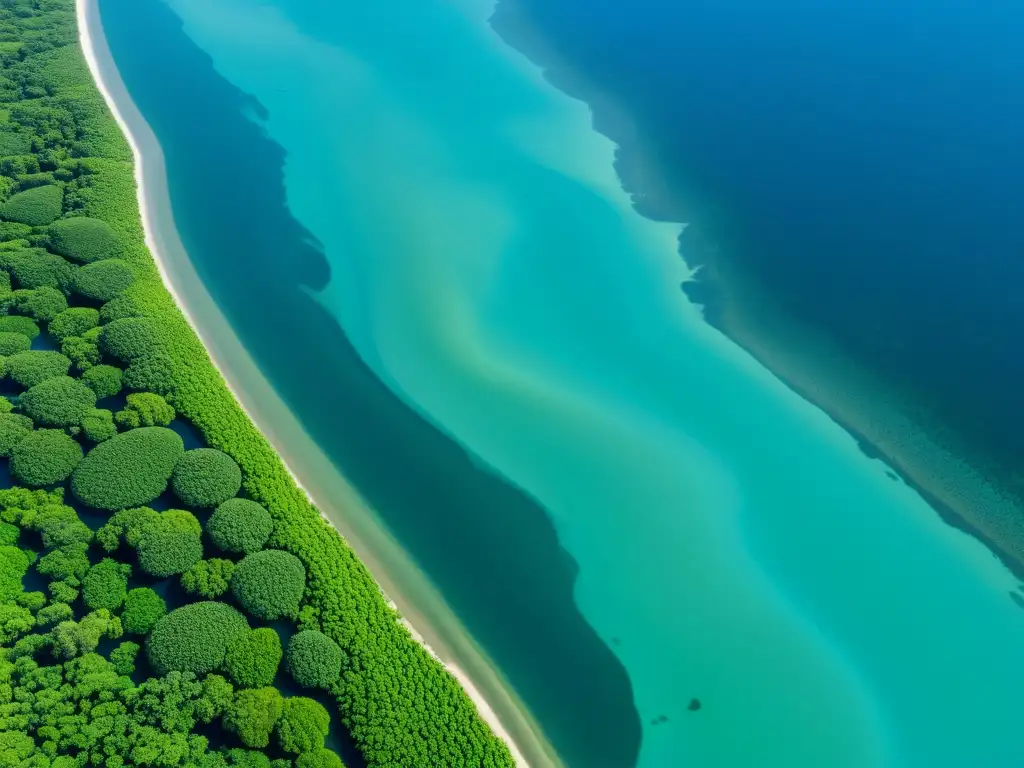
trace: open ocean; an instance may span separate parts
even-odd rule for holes
[[[570,768],[1013,768],[1023,764],[1024,612],[1011,598],[1018,580],[977,540],[946,524],[916,490],[709,322],[680,286],[713,251],[679,255],[680,220],[692,222],[685,236],[719,244],[713,252],[803,321],[837,338],[863,364],[913,388],[931,382],[927,402],[1009,404],[1015,248],[1022,236],[1009,225],[1024,177],[995,160],[1000,151],[1020,161],[1009,127],[967,109],[983,100],[974,87],[985,88],[1009,120],[1020,116],[1020,89],[985,78],[999,55],[1020,65],[1007,25],[986,22],[995,42],[971,48],[975,29],[952,6],[481,0],[98,0],[108,45],[132,99],[160,140],[175,221],[195,269],[260,370],[478,641]],[[551,64],[554,82],[615,104],[603,120],[630,131],[618,164],[634,194],[651,185],[638,214],[615,173],[615,146],[593,128],[587,106],[554,87],[507,39]],[[919,20],[944,22],[964,73],[950,73],[914,52],[900,88],[876,73],[901,54],[900,40],[932,52],[940,63],[949,50]],[[974,130],[983,143],[975,160],[945,150]],[[699,273],[692,284],[715,322],[714,286]],[[948,82],[959,82],[978,102],[948,103]],[[983,390],[982,355],[1007,392]],[[857,35],[876,30],[879,44],[856,48]],[[932,127],[915,138],[907,120]]]

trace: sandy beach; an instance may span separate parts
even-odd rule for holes
[[[165,285],[243,410],[275,448],[295,482],[321,512],[322,517],[352,546],[395,608],[412,637],[441,662],[463,688],[491,729],[507,744],[518,765],[539,767],[562,765],[538,727],[470,637],[465,633],[441,597],[421,575],[414,585],[417,568],[390,535],[374,519],[374,515],[323,454],[267,382],[196,275],[173,226],[163,158],[155,138],[137,112],[129,121],[125,114],[135,110],[105,48],[95,0],[75,0],[81,47],[93,78],[133,151],[138,199],[147,245]],[[101,57],[109,61],[106,70],[100,63]],[[331,504],[321,504],[318,499],[332,499]]]

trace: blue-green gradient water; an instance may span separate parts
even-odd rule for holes
[[[1008,597],[1016,582],[981,544],[944,524],[916,494],[863,454],[850,437],[709,326],[677,288],[689,273],[674,251],[679,227],[649,222],[633,212],[613,173],[613,146],[590,129],[588,109],[548,86],[528,62],[502,43],[487,24],[490,6],[477,0],[362,3],[315,0],[101,0],[104,27],[130,93],[165,148],[174,215],[198,272],[270,379],[406,546],[501,669],[570,766],[784,766],[794,768],[901,766],[1015,766],[1024,763],[1020,693],[1024,688],[1024,612]],[[312,297],[323,336],[277,335]],[[331,360],[341,334],[372,372],[348,375]],[[550,523],[561,547],[524,544],[512,529]],[[314,238],[326,263],[311,271],[286,244]],[[299,224],[285,236],[268,214],[282,204]],[[284,199],[259,202],[258,195],[274,188],[282,161]],[[435,506],[396,493],[403,486],[425,489]],[[442,461],[450,445],[462,446],[471,462]],[[246,225],[255,233],[242,234],[238,201],[252,201]],[[285,293],[289,270],[304,274],[301,290]],[[350,445],[336,435],[350,429],[368,436]],[[181,30],[207,60],[176,40]],[[444,491],[418,473],[416,458]],[[565,583],[576,605],[558,601]],[[367,395],[381,381],[390,393]]]

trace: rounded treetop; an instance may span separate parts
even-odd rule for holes
[[[206,531],[214,545],[225,552],[251,554],[263,548],[273,531],[273,521],[269,512],[256,502],[241,498],[231,498],[219,505],[207,522]]]
[[[165,491],[175,464],[184,451],[182,439],[172,430],[161,427],[146,427],[132,430],[102,442],[89,452],[72,476],[71,491],[78,499],[89,506],[100,509],[115,510],[145,505],[158,497]]]
[[[243,615],[230,606],[219,602],[205,601],[186,605],[169,613],[158,621],[152,631],[147,647],[147,655],[157,674],[162,675],[172,671],[190,672],[201,675],[214,671],[222,667],[229,644],[237,637],[248,630],[248,623]]]
[[[229,456],[221,451],[210,448],[201,448],[185,452],[180,458],[174,468],[172,479],[172,487],[176,495],[187,505],[195,507],[214,507],[236,495],[241,487],[241,471],[235,461]]]

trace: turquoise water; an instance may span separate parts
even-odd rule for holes
[[[633,213],[612,172],[613,147],[590,129],[587,109],[544,84],[535,70],[490,31],[486,3],[432,0],[400,5],[287,0],[167,0],[220,75],[263,105],[250,114],[285,152],[284,179],[289,210],[321,244],[330,267],[330,282],[309,292],[335,318],[362,358],[401,400],[542,506],[579,571],[573,594],[583,617],[624,665],[643,727],[639,766],[1014,766],[1024,760],[1017,695],[1024,687],[1024,613],[1008,597],[1016,582],[980,544],[943,524],[924,502],[861,452],[852,439],[705,324],[677,287],[689,273],[674,251],[678,227],[649,222]],[[506,676],[530,705],[540,696],[528,657]],[[553,735],[570,730],[571,712],[537,714]],[[508,625],[509,644],[532,627]],[[224,190],[197,190],[193,206]]]

